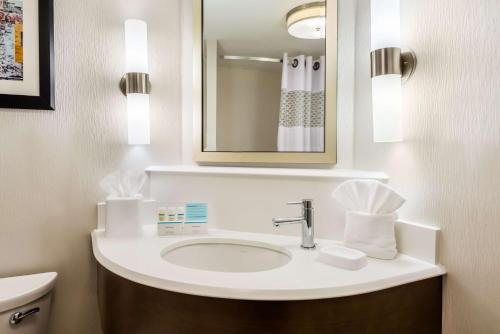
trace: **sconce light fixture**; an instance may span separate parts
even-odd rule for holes
[[[412,51],[402,52],[400,37],[400,0],[371,0],[371,66],[372,88],[373,126],[374,142],[398,142],[403,140],[402,121],[402,91],[401,86],[403,81],[408,80],[414,72],[417,64],[416,56]]]
[[[326,34],[326,9],[324,1],[319,1],[317,2],[307,3],[292,9],[287,13],[287,21],[288,33],[296,38],[307,39],[324,39]]]
[[[147,25],[144,21],[136,20],[126,20],[125,25],[126,70],[126,73],[120,82],[120,88],[122,92],[127,98],[128,130],[128,144],[133,145],[145,145],[150,144],[150,120],[149,95],[151,91],[151,85],[149,79],[148,52],[147,31]]]

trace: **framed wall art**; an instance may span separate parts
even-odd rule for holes
[[[53,0],[0,0],[0,108],[54,110],[55,106],[54,51],[53,28]]]

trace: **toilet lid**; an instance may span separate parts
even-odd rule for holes
[[[0,313],[28,304],[42,297],[51,291],[55,283],[58,274],[54,272],[49,273],[46,273],[22,276],[5,278],[0,278]]]

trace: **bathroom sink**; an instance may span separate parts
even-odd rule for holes
[[[231,239],[204,238],[180,242],[172,245],[164,249],[161,254],[162,258],[166,261],[173,264],[193,269],[220,272],[259,272],[278,268],[287,264],[291,259],[291,255],[286,249],[270,244],[245,240]]]

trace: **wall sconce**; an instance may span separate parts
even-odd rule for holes
[[[402,91],[401,86],[403,81],[408,80],[414,72],[417,64],[416,56],[412,51],[402,52],[400,38],[400,0],[371,0],[371,66],[372,88],[373,123],[374,142],[398,142],[403,140],[402,121],[402,106],[401,99]]]
[[[126,20],[125,25],[126,68],[126,73],[120,82],[120,88],[122,92],[127,98],[128,130],[128,144],[133,145],[145,145],[150,144],[150,120],[149,95],[151,91],[151,86],[149,78],[148,53],[147,30],[147,25],[144,21],[136,20]]]

